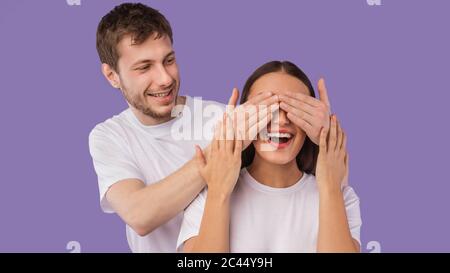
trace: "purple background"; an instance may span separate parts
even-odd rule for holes
[[[170,21],[174,30],[175,45],[182,78],[182,93],[225,102],[233,86],[241,88],[247,76],[259,65],[271,59],[291,60],[303,68],[315,83],[323,75],[327,80],[333,111],[339,115],[348,134],[351,159],[350,182],[360,196],[363,221],[362,232],[363,250],[369,241],[379,241],[383,252],[450,251],[449,181],[448,177],[449,127],[447,108],[450,95],[448,84],[450,57],[449,50],[450,0],[382,0],[382,6],[368,6],[365,0],[225,1],[190,0],[186,1],[142,1],[162,11]],[[102,213],[99,206],[97,182],[88,150],[88,134],[96,124],[123,110],[126,105],[120,93],[110,87],[100,72],[100,65],[95,48],[95,31],[100,18],[115,5],[123,1],[82,1],[82,6],[68,6],[65,0],[39,1],[9,0],[0,3],[0,74],[1,92],[0,123],[1,129],[0,252],[66,252],[67,241],[80,241],[82,252],[128,252],[124,225],[117,216]]]

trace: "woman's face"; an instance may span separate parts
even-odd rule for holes
[[[271,163],[282,165],[289,163],[296,158],[302,147],[305,140],[306,135],[304,131],[292,123],[287,117],[286,112],[280,109],[278,115],[274,115],[272,120],[267,126],[267,137],[264,131],[259,134],[257,140],[253,141],[255,149],[256,155],[262,159]],[[255,81],[250,89],[248,99],[262,92],[269,91],[277,95],[284,94],[288,92],[299,92],[310,96],[309,91],[305,84],[295,77],[283,72],[274,72],[266,74]]]

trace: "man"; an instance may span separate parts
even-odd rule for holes
[[[205,186],[194,161],[195,145],[200,145],[207,154],[211,137],[180,140],[174,136],[172,128],[175,123],[204,125],[215,121],[221,115],[217,115],[207,118],[198,116],[195,111],[190,111],[200,100],[189,97],[178,96],[180,88],[180,79],[173,46],[173,39],[171,26],[164,16],[154,9],[139,3],[125,3],[116,7],[103,17],[99,24],[97,32],[97,50],[102,64],[101,68],[104,76],[114,88],[120,89],[129,106],[125,111],[97,125],[89,135],[89,146],[99,184],[101,208],[107,213],[117,213],[126,224],[126,234],[132,252],[174,252],[181,223],[182,212]],[[323,81],[318,88],[325,102],[317,100],[315,104],[321,107],[307,108],[306,112],[296,107],[302,104],[301,98],[291,98],[292,121],[303,125],[305,131],[315,143],[318,143],[320,128],[328,124],[328,114],[329,108]],[[269,93],[265,93],[248,102],[245,106],[278,104],[279,98]],[[255,126],[266,125],[269,119],[258,113]],[[210,106],[220,107],[223,111],[224,105],[209,101],[202,101],[203,109]],[[229,104],[235,106],[239,95],[237,90],[233,90]]]

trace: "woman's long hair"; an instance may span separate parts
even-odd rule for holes
[[[261,77],[269,73],[276,72],[283,72],[298,79],[306,85],[311,96],[315,97],[314,89],[309,79],[304,72],[293,63],[286,61],[272,61],[264,64],[254,71],[251,76],[247,80],[243,89],[240,104],[246,103],[250,90],[255,81]],[[296,157],[296,160],[298,167],[301,171],[315,175],[316,163],[319,149],[317,145],[313,143],[307,135],[306,135],[304,143],[300,151]],[[255,154],[255,149],[252,143],[242,152],[242,163],[241,168],[248,167],[253,161]]]

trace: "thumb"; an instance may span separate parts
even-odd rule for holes
[[[344,185],[347,186],[349,185],[349,156],[348,151],[345,156],[345,160],[344,158],[345,164],[345,170]]]
[[[228,102],[228,105],[234,107],[238,104],[237,103],[239,96],[239,92],[237,88],[233,88],[233,90]]]
[[[329,100],[326,86],[324,78],[320,78],[318,84],[318,89],[320,100],[328,106],[328,109],[331,114],[331,106]]]
[[[319,147],[319,153],[326,153],[327,151],[327,144],[328,128],[322,127],[320,134]]]
[[[195,145],[196,152],[195,157],[196,162],[197,164],[200,168],[204,168],[206,165],[206,160],[203,152],[199,145]]]

